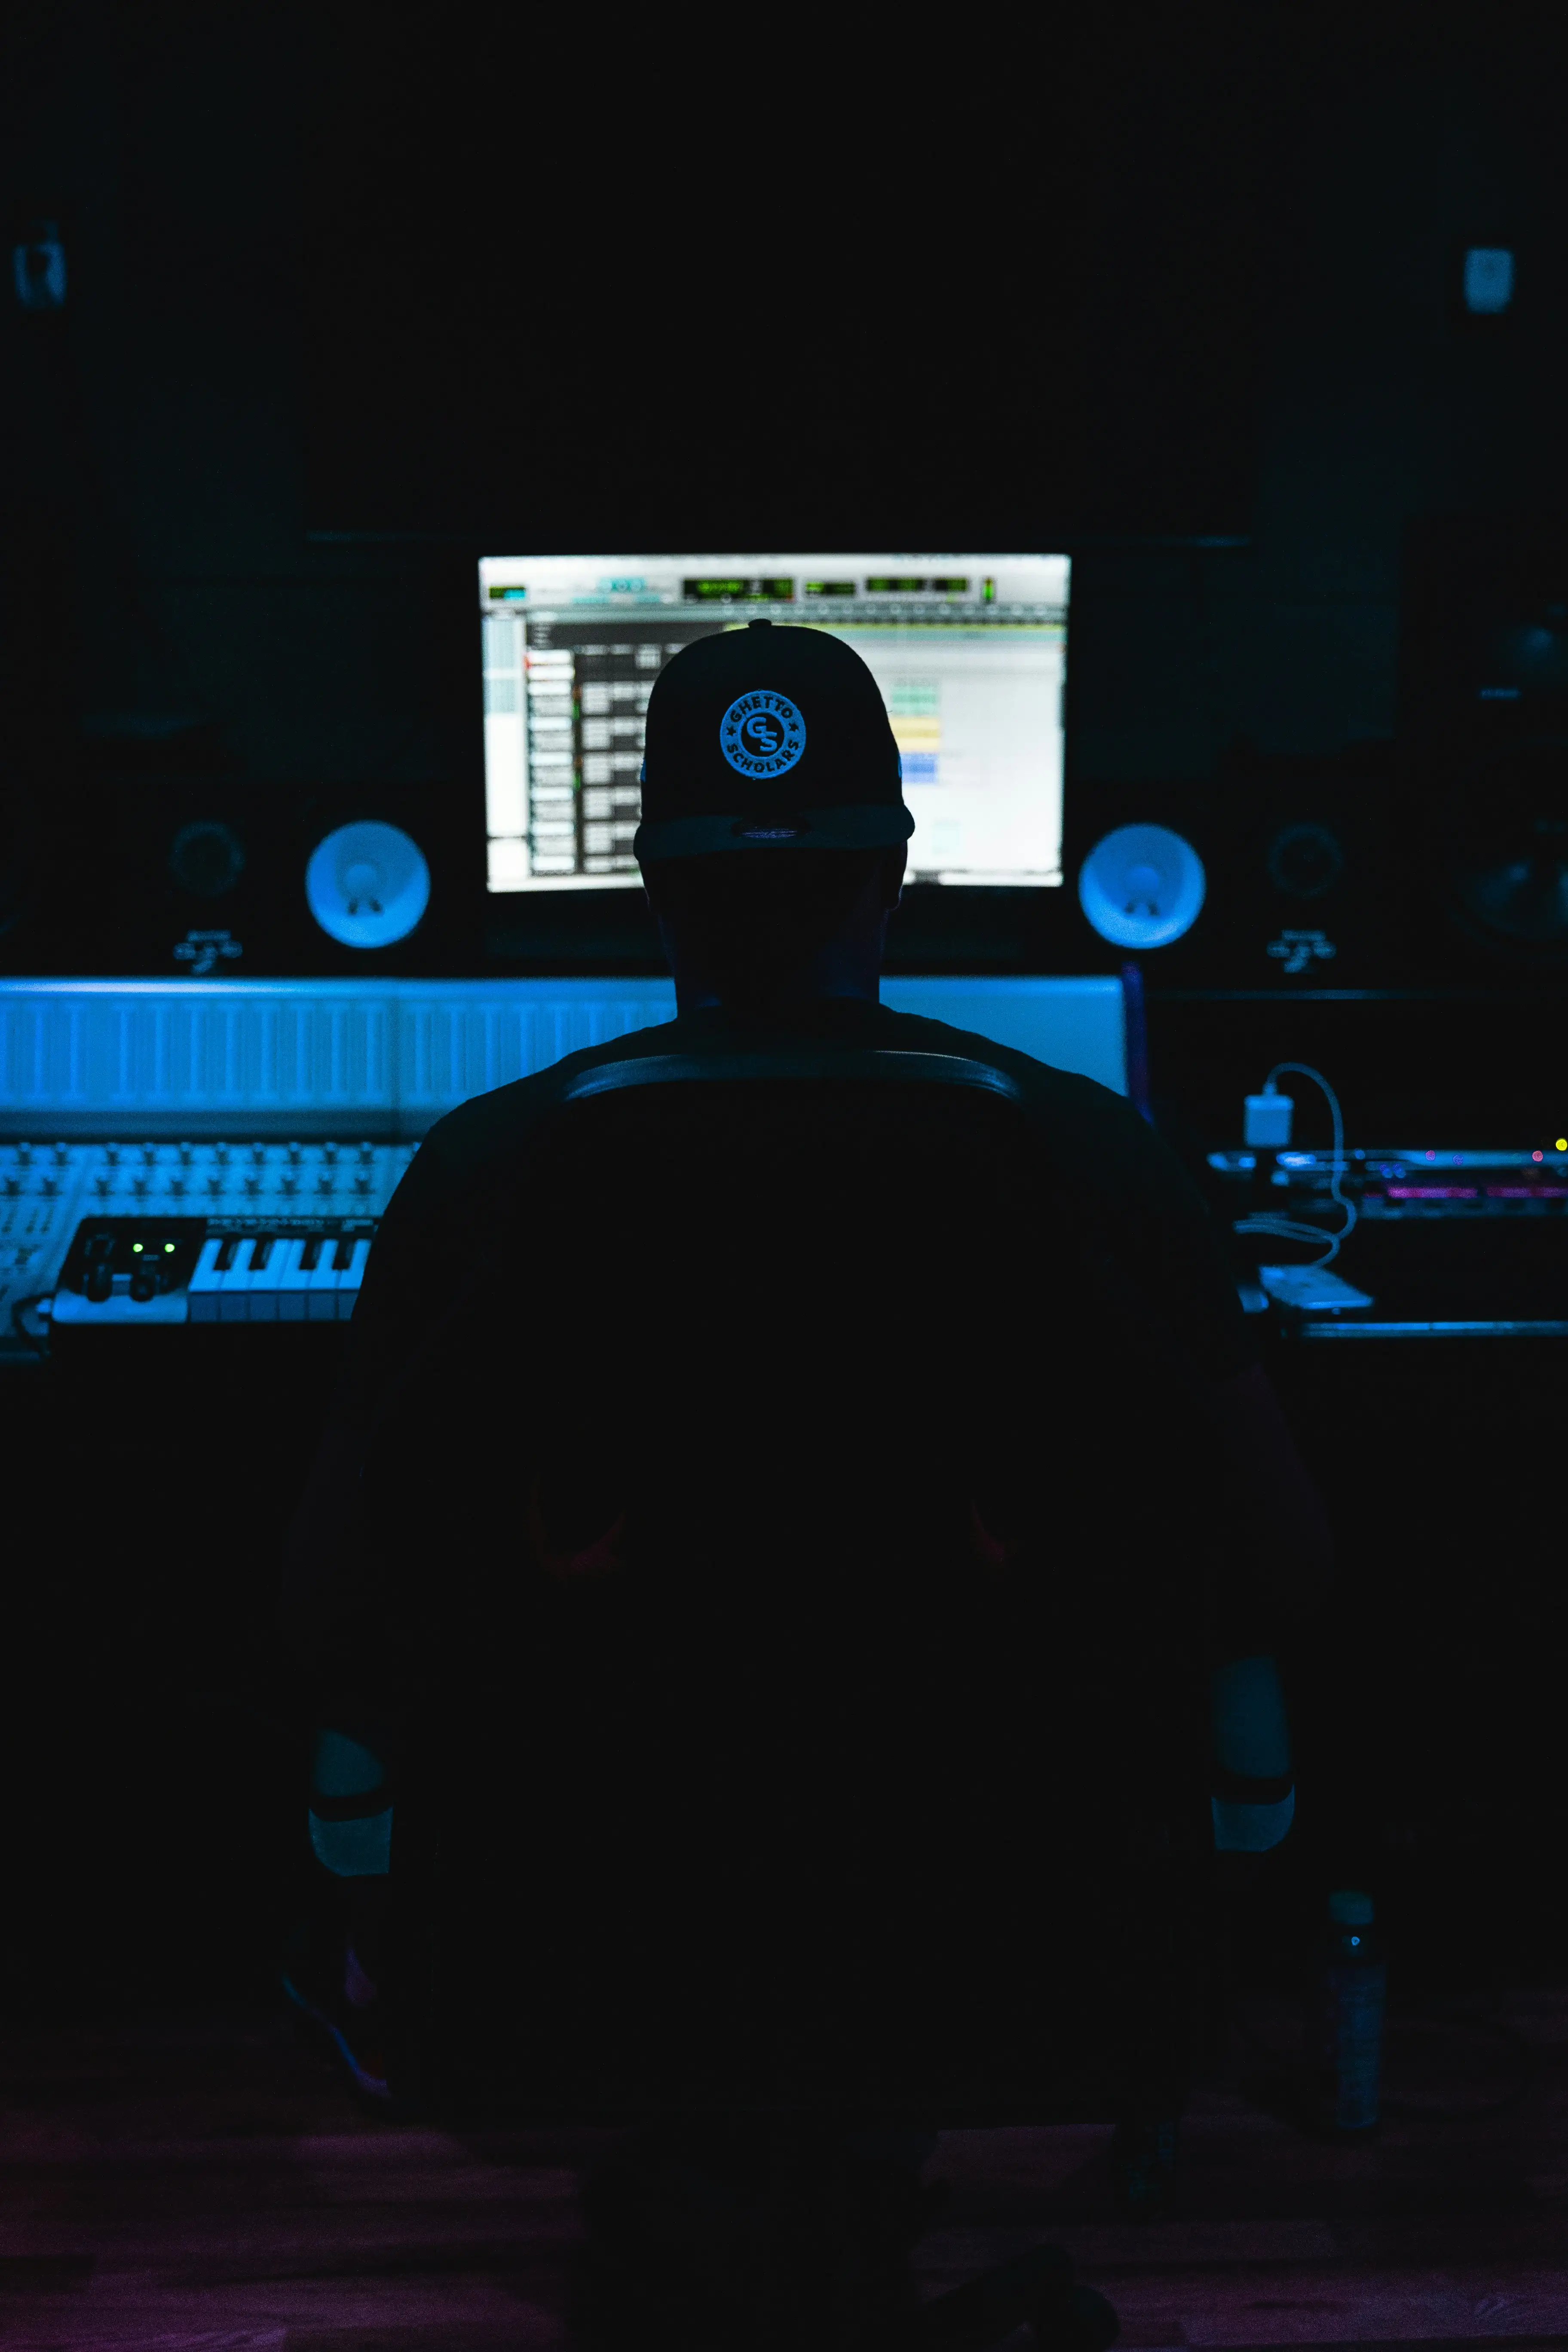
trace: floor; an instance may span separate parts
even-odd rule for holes
[[[565,2260],[580,2229],[574,2200],[583,2166],[613,2135],[560,2131],[478,2137],[399,2125],[363,2111],[323,2054],[281,2020],[241,2025],[48,2028],[0,2043],[0,2344],[16,2352],[485,2352],[561,2346]],[[1510,1994],[1489,2021],[1429,2012],[1391,2029],[1388,2088],[1398,2108],[1373,2146],[1344,2148],[1308,2140],[1276,2111],[1270,2073],[1291,2032],[1288,2009],[1261,1998],[1248,2007],[1225,2073],[1194,2102],[1169,2218],[1142,2226],[1115,2218],[1102,2129],[1082,2126],[945,2134],[927,2172],[953,2185],[946,2222],[916,2250],[922,2291],[933,2294],[1041,2240],[1061,2243],[1121,2314],[1123,2346],[1568,2345],[1568,1990]]]

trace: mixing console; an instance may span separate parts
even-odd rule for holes
[[[50,1328],[343,1320],[352,1312],[378,1222],[417,1147],[416,1142],[237,1139],[0,1142],[0,1351],[39,1347]],[[1377,1297],[1331,1319],[1342,1329],[1379,1330],[1397,1297],[1408,1329],[1447,1305],[1448,1329],[1568,1328],[1568,1156],[1552,1151],[1418,1149],[1350,1153],[1342,1183],[1359,1217],[1338,1268]],[[1210,1167],[1233,1216],[1268,1208],[1335,1229],[1342,1219],[1330,1198],[1332,1160],[1328,1153],[1228,1151],[1210,1154]],[[1415,1237],[1436,1223],[1447,1237],[1444,1257],[1390,1259],[1373,1235]],[[1484,1256],[1453,1249],[1462,1228],[1479,1223],[1489,1236]],[[1510,1227],[1519,1244],[1537,1236],[1523,1252],[1500,1246]]]
[[[551,1067],[564,1055],[668,1021],[676,1007],[668,979],[375,980],[237,981],[0,980],[0,1356],[32,1362],[47,1338],[50,1300],[58,1324],[280,1320],[340,1318],[355,1296],[366,1243],[421,1135],[460,1102]],[[1121,1091],[1126,1088],[1125,1007],[1119,980],[1094,977],[890,979],[882,992],[890,1006],[974,1030]]]
[[[0,1335],[38,1337],[40,1319],[63,1325],[217,1320],[336,1320],[351,1311],[375,1226],[417,1145],[413,1143],[237,1141],[0,1143]]]

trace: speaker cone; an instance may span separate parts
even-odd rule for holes
[[[1500,944],[1523,950],[1568,953],[1568,740],[1539,740],[1510,747],[1471,772],[1457,793],[1450,836],[1451,874],[1460,908],[1471,925]]]
[[[425,913],[431,888],[426,859],[410,835],[391,824],[373,821],[343,825],[326,836],[313,852],[307,867],[305,884],[308,904],[316,921],[331,937],[352,948],[369,950],[395,944],[413,931]]]
[[[1205,869],[1197,852],[1184,837],[1165,827],[1145,824],[1122,826],[1104,836],[1088,855],[1079,872],[1079,895],[1084,913],[1097,934],[1118,947],[1146,950],[1173,942],[1190,929],[1203,906],[1206,890]]]
[[[232,828],[224,823],[210,820],[189,823],[178,830],[170,847],[168,862],[171,875],[181,888],[202,898],[221,898],[235,887],[247,864],[244,845]]]
[[[1322,896],[1340,880],[1345,867],[1345,854],[1339,838],[1328,826],[1313,822],[1302,822],[1283,826],[1269,844],[1266,863],[1271,881],[1283,895],[1304,901]]]

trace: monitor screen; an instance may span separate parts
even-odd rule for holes
[[[889,710],[916,830],[909,845],[909,879],[965,886],[1054,887],[1061,883],[1063,712],[1069,558],[1058,556],[916,556],[839,555],[484,558],[480,562],[489,887],[491,893],[614,888],[640,881],[631,845],[638,820],[644,719],[653,681],[667,660],[699,637],[758,618],[825,629],[849,643],[873,672]]]

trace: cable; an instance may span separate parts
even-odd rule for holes
[[[29,1329],[26,1318],[28,1309],[36,1310],[53,1295],[47,1291],[18,1297],[13,1301],[10,1315],[10,1329],[12,1334],[24,1341],[37,1355],[47,1360],[49,1355],[49,1334],[47,1330],[37,1331]]]
[[[1261,1236],[1305,1244],[1327,1244],[1322,1255],[1311,1262],[1311,1271],[1330,1265],[1357,1223],[1357,1210],[1342,1192],[1345,1159],[1342,1114],[1337,1096],[1328,1081],[1312,1066],[1289,1060],[1274,1065],[1264,1083],[1263,1092],[1272,1092],[1277,1077],[1289,1072],[1306,1076],[1322,1089],[1331,1111],[1333,1138],[1333,1160],[1330,1196],[1345,1219],[1338,1232],[1329,1236],[1318,1226],[1280,1214],[1263,1212],[1237,1222],[1233,1229],[1239,1235]]]

